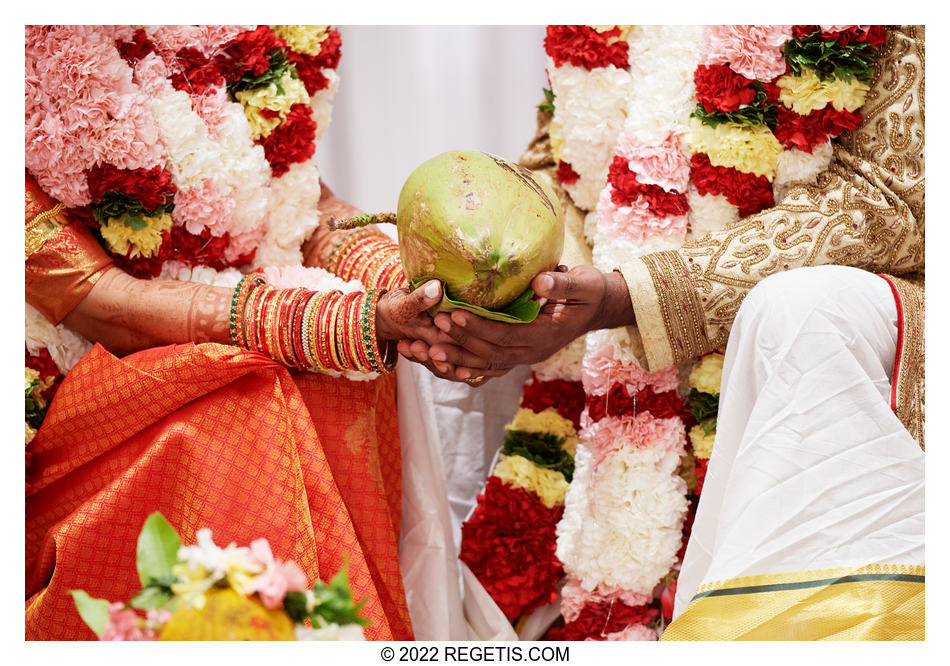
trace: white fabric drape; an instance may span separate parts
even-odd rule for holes
[[[746,576],[883,563],[924,565],[924,453],[890,409],[890,378],[894,362],[898,327],[896,307],[890,288],[882,278],[854,268],[827,266],[794,270],[765,279],[749,293],[737,314],[725,355],[716,440],[677,588],[674,618],[683,612],[700,584]]]

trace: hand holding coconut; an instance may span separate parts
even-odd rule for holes
[[[569,271],[561,265],[556,272],[544,272],[535,277],[531,285],[537,295],[547,300],[536,319],[528,324],[509,324],[483,319],[464,311],[437,314],[434,319],[436,325],[454,340],[454,344],[426,345],[422,340],[400,345],[400,351],[407,350],[416,361],[430,359],[449,370],[454,366],[455,377],[464,380],[475,377],[503,374],[516,365],[538,363],[588,331],[634,324],[635,319],[626,283],[619,272],[604,273],[592,266],[579,266]]]

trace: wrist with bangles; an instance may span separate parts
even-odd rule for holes
[[[367,287],[388,290],[409,287],[408,281],[402,269],[398,246],[392,239],[376,229],[362,228],[349,233],[339,241],[331,252],[325,269],[345,280],[358,280]]]
[[[376,309],[382,290],[370,287],[366,292],[314,292],[302,288],[279,289],[268,284],[262,273],[256,272],[242,277],[234,291],[230,305],[229,330],[232,343],[236,346],[263,353],[286,366],[303,370],[326,371],[391,372],[395,364],[394,341],[388,341],[381,350],[376,331]]]

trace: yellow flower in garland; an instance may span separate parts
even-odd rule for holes
[[[100,226],[100,232],[112,252],[133,258],[138,257],[150,257],[157,252],[162,242],[162,233],[172,228],[172,219],[170,214],[166,213],[161,218],[149,217],[139,217],[146,223],[142,229],[135,229],[126,223],[127,214],[117,218],[110,218]]]
[[[34,369],[29,367],[25,367],[25,391],[29,391],[34,382],[40,380],[40,375],[38,371]]]
[[[502,455],[495,467],[493,474],[514,487],[523,489],[537,495],[548,508],[563,504],[569,485],[563,474],[554,470],[540,468],[526,458],[517,455],[509,456]]]
[[[245,114],[250,125],[253,139],[265,138],[284,121],[292,105],[300,103],[309,105],[310,99],[303,82],[295,78],[287,70],[280,79],[281,93],[276,84],[240,91],[234,96],[243,106]],[[267,113],[261,113],[266,109]]]
[[[801,75],[788,74],[778,79],[777,84],[781,90],[779,100],[799,115],[806,115],[812,111],[821,109],[831,103],[836,110],[854,111],[864,105],[869,86],[854,78],[849,83],[835,77],[824,81],[820,80],[812,69],[803,69]]]
[[[702,425],[695,425],[690,430],[688,434],[693,448],[693,452],[696,458],[707,459],[711,456],[715,439],[715,431],[706,434]]]
[[[330,25],[275,25],[271,27],[272,32],[285,41],[290,49],[296,52],[316,57],[320,54],[323,42],[329,34]]]
[[[724,355],[718,352],[705,355],[694,365],[689,377],[689,385],[698,391],[715,396],[719,395],[721,389],[722,373]]]
[[[552,121],[549,126],[549,136],[552,155],[558,162],[564,161],[564,149],[565,141],[561,133],[561,129],[558,123]]]
[[[712,166],[731,167],[741,172],[767,177],[770,181],[774,179],[779,155],[782,151],[782,146],[768,127],[764,125],[753,127],[736,123],[721,123],[714,128],[692,117],[687,141],[693,153],[707,153]]]
[[[572,456],[575,456],[578,438],[572,422],[558,414],[554,408],[548,408],[539,413],[522,407],[516,414],[512,422],[505,426],[505,430],[552,434],[565,440],[561,448]]]
[[[590,25],[593,29],[600,33],[608,32],[616,28],[620,28],[620,35],[609,37],[607,41],[610,45],[618,41],[627,41],[630,32],[634,26],[630,25]]]
[[[37,432],[36,429],[32,428],[29,424],[25,422],[25,444],[28,445],[34,438]]]

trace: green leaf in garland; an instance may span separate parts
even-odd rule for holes
[[[144,216],[137,212],[129,212],[122,219],[123,224],[135,231],[139,231],[147,227],[148,224]]]
[[[181,541],[176,531],[158,511],[148,517],[144,524],[137,543],[137,568],[143,587],[147,587],[153,579],[161,581],[173,578],[172,567],[178,562],[177,553],[181,545]]]
[[[716,432],[717,426],[717,417],[713,417],[709,418],[702,421],[698,424],[703,428],[705,435],[709,435]]]
[[[515,430],[511,430],[506,433],[501,453],[505,455],[518,455],[529,460],[537,466],[544,469],[549,469],[560,472],[569,483],[572,479],[574,468],[574,459],[568,452],[562,449],[564,438],[548,433],[543,433]]]
[[[742,106],[739,110],[731,112],[713,111],[708,113],[700,102],[691,116],[714,128],[721,124],[732,123],[753,127],[765,125],[773,129],[777,124],[777,105],[762,107],[751,105]]]
[[[718,413],[719,401],[719,397],[692,389],[688,397],[693,416],[699,423],[711,417],[715,417]]]
[[[110,219],[120,219],[124,215],[137,217],[142,220],[142,226],[137,227],[129,223],[127,217],[126,224],[136,230],[143,228],[147,223],[142,218],[160,218],[174,210],[174,198],[172,194],[163,195],[163,203],[155,209],[146,210],[138,200],[122,192],[108,191],[97,201],[90,206],[94,219],[101,225],[105,223]]]
[[[130,601],[129,605],[136,608],[148,611],[163,608],[175,597],[170,588],[150,585],[145,587]]]
[[[85,591],[79,590],[69,590],[78,612],[83,620],[96,635],[97,637],[101,638],[108,623],[108,613],[109,601],[102,599],[96,599],[89,596]]]
[[[302,623],[304,619],[308,617],[306,595],[301,592],[288,592],[284,598],[284,607],[290,618],[297,623]]]
[[[785,46],[785,56],[791,71],[796,75],[800,75],[804,69],[812,69],[821,82],[836,78],[849,83],[855,78],[864,83],[870,83],[874,75],[874,58],[877,52],[874,46],[866,42],[855,42],[845,45],[840,44],[837,40],[829,41],[822,38],[820,32],[816,31],[809,36],[787,42]]]
[[[552,114],[554,113],[554,102],[555,96],[552,89],[543,88],[543,91],[546,101],[538,106],[538,110]]]
[[[299,78],[295,66],[287,59],[286,55],[282,49],[276,49],[270,53],[269,59],[270,67],[261,76],[255,77],[246,74],[238,81],[228,86],[228,92],[232,99],[236,101],[236,94],[242,91],[266,87],[272,84],[276,87],[277,93],[281,95],[286,94],[280,82],[285,73],[289,72],[293,79]]]
[[[320,618],[326,623],[334,623],[339,625],[350,624],[366,625],[370,623],[356,613],[367,603],[365,599],[358,604],[354,604],[348,580],[348,564],[344,564],[343,568],[331,581],[329,585],[318,580],[314,585],[315,606],[309,615],[315,626],[320,626]]]

